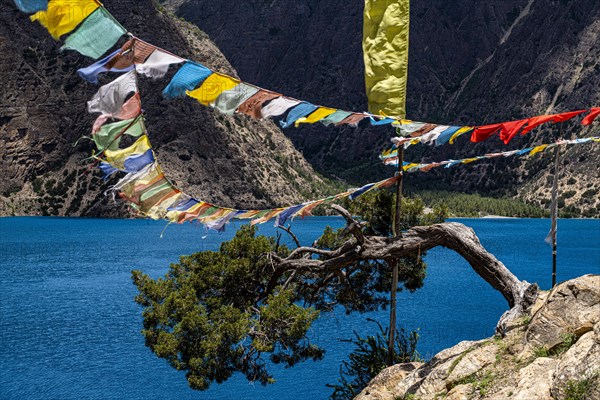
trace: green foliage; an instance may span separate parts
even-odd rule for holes
[[[495,378],[494,374],[490,371],[486,371],[481,377],[476,373],[467,376],[453,383],[448,387],[448,391],[452,390],[456,386],[468,384],[473,384],[473,392],[478,391],[480,396],[485,396],[487,393]]]
[[[562,335],[561,339],[562,339],[561,343],[551,349],[547,349],[547,348],[543,346],[537,347],[534,350],[534,354],[536,358],[543,357],[557,357],[565,353],[571,346],[577,342],[578,338],[575,334],[571,333],[566,334]]]
[[[430,207],[446,205],[451,215],[458,217],[479,217],[489,215],[495,215],[511,217],[534,218],[539,218],[546,217],[549,212],[535,205],[525,203],[515,199],[483,197],[478,194],[468,194],[443,191],[423,191],[416,194],[423,199],[424,203]]]
[[[590,377],[585,379],[579,380],[572,380],[568,381],[565,390],[565,400],[586,400],[591,398],[589,396],[594,388],[598,383],[600,374],[596,373]]]
[[[359,216],[366,224],[365,234],[369,235],[390,236],[392,232],[395,213],[395,194],[388,191],[377,191],[370,192],[352,201],[346,199],[343,206],[353,214]],[[436,204],[430,212],[425,213],[425,204],[420,197],[409,198],[403,196],[401,209],[400,230],[405,230],[415,226],[421,226],[444,222],[448,215],[448,208],[443,204]]]
[[[388,329],[384,329],[378,324],[379,332],[375,335],[364,338],[354,331],[355,338],[348,341],[355,345],[355,349],[343,363],[340,367],[340,377],[337,384],[327,386],[334,389],[330,397],[334,400],[347,400],[352,399],[378,374],[387,367],[388,337]],[[401,328],[397,328],[394,356],[394,364],[419,361],[420,357],[416,349],[419,337],[418,333],[414,331],[407,333]]]
[[[534,352],[533,350],[534,355],[536,358],[545,357],[549,357],[550,355],[550,354],[547,348],[543,346],[541,346],[534,348]]]
[[[242,227],[231,241],[222,244],[219,252],[205,251],[181,258],[180,263],[171,265],[166,277],[154,280],[139,271],[133,271],[132,278],[139,291],[136,302],[143,306],[144,328],[142,332],[147,346],[159,357],[167,360],[172,367],[185,372],[189,385],[195,389],[203,390],[208,388],[211,382],[223,382],[236,372],[242,373],[250,380],[266,384],[274,381],[267,369],[263,354],[268,353],[272,362],[290,366],[307,359],[320,359],[324,351],[311,344],[305,336],[312,322],[318,317],[318,311],[311,307],[305,308],[294,303],[297,299],[292,290],[283,288],[272,281],[266,271],[270,266],[266,253],[274,251],[282,257],[288,254],[287,248],[277,245],[273,238],[257,237],[255,228]],[[267,295],[268,287],[278,285]]]
[[[336,286],[325,292],[320,305],[324,306],[326,301],[344,306],[348,313],[355,311],[364,312],[378,310],[386,307],[388,303],[388,295],[391,284],[391,268],[387,262],[377,261],[358,261],[347,276],[345,285]],[[386,191],[369,192],[353,201],[346,201],[343,205],[349,212],[360,217],[365,224],[364,233],[368,235],[390,236],[392,232],[392,223],[394,219],[395,203],[395,195]],[[419,199],[402,198],[402,203],[400,223],[400,230],[405,230],[411,227],[443,222],[447,215],[444,207],[438,207],[428,214],[424,213],[424,203]],[[422,253],[399,258],[399,290],[406,289],[413,291],[422,287],[426,274],[426,264],[422,261],[426,253]],[[344,229],[335,230],[327,226],[323,236],[316,242],[319,248],[330,250],[338,248],[346,241],[346,234]]]
[[[41,194],[42,192],[43,179],[39,178],[35,178],[32,182],[32,185],[33,189],[36,194]]]
[[[487,393],[495,378],[494,374],[491,371],[487,371],[484,375],[477,383],[475,387],[475,389],[479,391],[479,394],[484,397]]]
[[[133,271],[132,278],[139,292],[135,301],[143,307],[144,328],[142,332],[147,346],[159,357],[165,359],[174,369],[185,371],[190,387],[204,391],[213,382],[222,383],[235,373],[243,373],[248,380],[267,384],[275,381],[268,370],[266,360],[290,366],[309,359],[317,360],[323,356],[323,350],[311,344],[307,337],[308,330],[321,311],[329,311],[338,306],[344,307],[347,313],[377,310],[387,306],[391,280],[391,267],[383,260],[358,261],[338,271],[303,268],[292,271],[274,268],[273,258],[286,258],[291,252],[272,238],[257,236],[255,228],[243,226],[233,239],[223,243],[218,252],[206,251],[182,257],[179,263],[171,265],[165,277],[154,280],[139,271]],[[350,211],[363,216],[365,234],[389,236],[392,231],[394,197],[391,193],[380,191],[368,194],[349,204]],[[423,202],[419,199],[403,199],[400,229],[444,221],[447,211],[441,206],[425,216]],[[421,253],[399,259],[399,287],[414,291],[423,285],[426,268]],[[323,250],[334,250],[348,240],[346,231],[327,228],[315,246]],[[413,354],[416,337],[399,335],[399,354]],[[374,350],[380,347],[379,339],[365,339],[364,343]],[[365,361],[369,358],[356,358]]]

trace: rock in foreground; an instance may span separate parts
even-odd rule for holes
[[[463,400],[600,400],[600,275],[587,275],[560,284],[549,293],[542,293],[530,314],[517,324],[508,328],[504,338],[496,337],[474,342],[464,341],[437,354],[426,364],[395,365],[383,371],[357,396],[357,400],[427,400],[440,399]]]

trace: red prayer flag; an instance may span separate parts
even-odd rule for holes
[[[587,112],[587,110],[577,110],[579,111],[568,112],[560,114],[555,114],[553,119],[553,123],[564,122],[573,118],[576,116],[581,114]]]
[[[587,126],[591,124],[600,114],[600,107],[595,107],[591,109],[589,114],[582,120],[582,124],[583,126]]]
[[[528,122],[528,119],[521,120],[503,123],[500,135],[501,140],[506,144],[508,144]]]
[[[473,132],[471,136],[471,141],[477,143],[485,140],[491,136],[495,133],[502,129],[503,123],[498,123],[496,124],[488,125],[476,127]]]
[[[530,118],[528,125],[522,132],[523,136],[537,127],[547,122],[551,122],[555,123],[564,122],[573,118],[587,111],[588,110],[578,110],[580,111],[575,111],[558,114],[546,115]]]
[[[545,123],[552,121],[555,116],[556,115],[541,115],[543,116],[539,116],[533,117],[528,119],[528,127],[524,128],[521,134],[524,135],[528,133],[537,127]]]

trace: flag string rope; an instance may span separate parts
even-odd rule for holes
[[[483,155],[455,160],[452,159],[438,162],[422,163],[403,162],[403,170],[407,172],[414,172],[418,171],[427,172],[432,169],[441,167],[448,168],[463,164],[468,164],[486,159],[502,157],[521,156],[531,156],[542,153],[549,149],[559,146],[575,145],[589,143],[600,143],[600,135],[570,140],[559,139],[556,143],[546,144],[521,149],[502,152],[487,153]],[[380,157],[385,165],[398,167],[398,159],[397,155],[388,155]]]

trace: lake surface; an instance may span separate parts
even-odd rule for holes
[[[387,324],[387,312],[347,316],[342,312],[322,315],[310,332],[313,340],[328,351],[322,361],[302,363],[291,369],[273,368],[277,384],[266,387],[250,384],[239,376],[221,385],[213,385],[206,393],[189,390],[183,373],[176,372],[146,349],[141,334],[141,308],[133,302],[136,291],[130,279],[131,269],[140,269],[154,277],[164,274],[170,263],[177,262],[180,255],[218,248],[219,243],[232,237],[238,224],[231,224],[224,234],[208,233],[195,225],[170,226],[161,240],[164,223],[141,220],[62,219],[57,218],[0,218],[0,399],[278,399],[326,399],[331,391],[324,384],[337,382],[340,363],[353,348],[342,340],[351,338],[354,329],[364,335],[376,332],[376,327],[366,319],[373,318]],[[503,298],[474,273],[465,261],[448,249],[434,249],[425,257],[429,267],[424,288],[415,293],[399,292],[398,321],[406,329],[420,329],[419,351],[426,358],[462,340],[476,340],[493,335],[495,323],[508,306]],[[520,278],[535,282],[548,290],[551,282],[551,249],[544,241],[550,225],[548,220],[510,219],[464,219],[459,221],[474,228],[484,245]],[[559,225],[558,281],[562,281],[588,273],[600,273],[600,220],[560,220]],[[343,220],[333,217],[316,217],[294,222],[294,230],[305,244],[312,243],[326,225],[343,226]],[[260,227],[261,234],[273,235],[275,230],[270,224]]]

